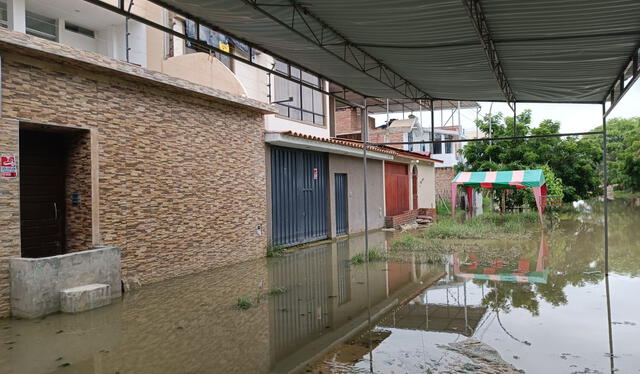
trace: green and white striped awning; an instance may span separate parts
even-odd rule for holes
[[[459,172],[451,183],[458,185],[463,185],[469,187],[492,188],[497,189],[512,188],[540,187],[544,185],[546,181],[542,169],[534,169],[532,170],[494,171],[468,172]]]

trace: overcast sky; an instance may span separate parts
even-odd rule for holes
[[[542,120],[549,119],[560,121],[561,125],[561,132],[566,133],[588,131],[601,124],[601,105],[575,104],[531,104],[519,103],[517,107],[518,113],[526,109],[532,109],[532,124],[536,127]],[[640,116],[640,82],[637,82],[623,98],[608,118],[617,117],[629,117]],[[505,115],[511,115],[511,109],[504,103],[493,103],[493,108],[489,102],[480,102],[481,108],[480,117],[490,112],[495,113],[501,112]],[[465,129],[475,128],[474,121],[476,114],[475,108],[468,110],[462,110],[461,120]],[[374,116],[378,124],[386,119],[386,114]],[[426,111],[423,115],[425,124],[429,124],[429,116]],[[439,113],[436,111],[436,127],[439,123]],[[391,115],[391,118],[400,118],[401,114]],[[447,111],[444,118],[448,118]],[[457,125],[457,114],[455,117]]]

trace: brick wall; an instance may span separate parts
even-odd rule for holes
[[[393,216],[385,216],[385,228],[397,228],[405,224],[411,223],[415,221],[418,215],[418,209],[413,210],[409,210],[403,213]]]
[[[450,201],[451,195],[451,183],[456,174],[452,167],[444,167],[435,169],[436,189],[436,202],[440,202],[440,197],[446,201]]]
[[[357,108],[348,108],[346,109],[340,109],[336,110],[335,115],[336,136],[339,136],[341,134],[350,134],[358,132],[361,132],[362,128],[361,110]],[[375,119],[372,117],[368,117],[369,131],[375,128]]]
[[[100,236],[96,242],[122,247],[122,270],[124,278],[134,278],[145,284],[263,256],[267,237],[257,235],[256,226],[261,224],[265,233],[266,194],[263,107],[245,98],[226,97],[223,93],[192,86],[188,83],[101,56],[0,29],[0,51],[2,55],[2,120],[0,124],[0,153],[18,152],[18,123],[9,119],[89,129],[97,133],[95,156],[98,160],[99,222]],[[15,180],[0,180],[0,223],[4,229],[0,248],[0,314],[7,316],[9,299],[6,258],[20,254],[19,207],[19,181]],[[69,216],[72,221],[68,229],[85,232],[91,221],[89,208],[85,206]],[[70,165],[78,182],[87,180],[86,159],[81,166]],[[79,139],[76,160],[86,158],[86,140]],[[87,244],[87,238],[80,235],[74,244],[76,250]],[[87,187],[83,181],[80,185],[86,195]]]

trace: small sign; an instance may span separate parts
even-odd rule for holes
[[[318,180],[318,170],[319,169],[315,168],[313,170],[313,178],[314,180]]]
[[[223,41],[219,41],[219,49],[225,52],[230,53],[230,47],[228,43],[224,43]]]
[[[0,176],[3,178],[15,178],[17,175],[17,171],[15,159],[15,154],[2,154],[0,157]]]

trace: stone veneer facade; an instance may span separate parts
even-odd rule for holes
[[[80,129],[69,145],[70,161],[67,170],[67,194],[74,188],[84,195],[79,205],[67,208],[69,251],[85,250],[98,243],[122,248],[122,276],[131,282],[145,284],[263,256],[266,244],[266,200],[264,126],[263,114],[273,112],[273,108],[265,104],[187,82],[93,53],[83,52],[60,44],[5,30],[0,30],[0,48],[2,75],[2,103],[0,125],[0,153],[13,153],[19,156],[19,128]],[[20,256],[19,178],[0,180],[0,226],[3,230],[0,245],[0,317],[9,315],[10,296],[7,258]]]

